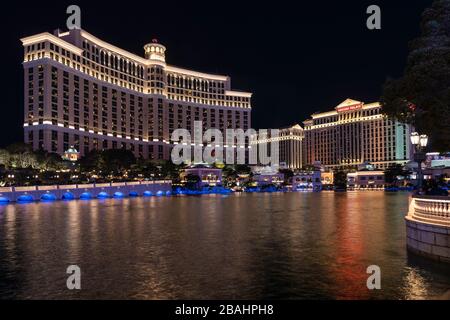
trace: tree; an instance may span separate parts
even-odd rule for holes
[[[101,152],[100,152],[96,150],[92,150],[89,152],[83,157],[79,160],[80,166],[80,171],[86,173],[100,170],[100,164]]]
[[[132,166],[136,164],[136,159],[134,155],[130,150],[122,149],[110,149],[106,150],[99,151],[95,150],[92,150],[79,160],[81,172],[86,173],[91,173],[95,172],[100,176],[107,177],[111,175],[124,175],[125,171],[129,170]]]
[[[222,169],[222,181],[225,186],[229,187],[233,187],[236,185],[236,181],[238,177],[238,174],[236,170],[234,165],[225,165]]]
[[[223,177],[228,178],[235,179],[237,176],[237,172],[234,165],[225,165],[223,169],[222,168],[222,173]]]
[[[283,174],[284,178],[284,182],[285,184],[289,183],[289,181],[293,178],[294,174],[294,172],[290,169],[280,169],[279,172]]]
[[[250,176],[252,175],[251,168],[250,166],[243,164],[238,164],[236,165],[225,165],[222,169],[222,173],[223,181],[224,185],[228,187],[232,187],[236,186],[238,180],[240,180],[239,176]]]
[[[450,150],[450,0],[435,0],[430,8],[426,9],[422,15],[421,30],[421,36],[410,43],[410,51],[403,77],[394,80],[390,79],[385,83],[381,99],[383,111],[386,115],[402,122],[414,125],[419,132],[430,136],[430,144],[435,150],[444,152]]]
[[[338,189],[346,189],[347,183],[347,175],[345,171],[340,170],[335,172],[334,173],[334,186]]]
[[[136,159],[134,155],[130,150],[124,149],[110,149],[104,150],[100,153],[100,158],[98,162],[99,168],[105,175],[123,175],[126,170],[130,169],[132,165],[136,163]]]
[[[4,166],[6,168],[9,164],[10,155],[8,151],[4,149],[0,149],[0,165]]]
[[[39,167],[39,164],[36,158],[36,156],[32,149],[30,145],[23,143],[16,143],[7,147],[6,150],[2,150],[1,155],[1,163],[7,168],[21,169],[22,168],[31,168],[35,169]]]
[[[201,180],[201,178],[197,175],[192,174],[188,174],[185,178],[186,184],[186,188],[190,190],[194,190],[197,189]]]
[[[153,178],[159,176],[160,172],[158,168],[153,162],[152,160],[140,157],[140,158],[137,159],[136,164],[132,165],[131,170],[132,168],[132,174],[135,178],[136,177],[140,176],[147,179]]]
[[[385,182],[388,184],[395,184],[397,181],[397,177],[399,176],[406,177],[410,172],[406,170],[404,170],[403,166],[400,164],[394,164],[390,166],[385,170]]]
[[[45,160],[45,166],[47,166],[43,169],[54,171],[60,170],[64,168],[65,166],[63,161],[60,155],[55,153],[46,153]]]
[[[161,166],[161,173],[163,177],[169,179],[174,180],[178,180],[180,175],[180,171],[186,166],[184,164],[180,165],[176,165],[171,161],[164,161]]]
[[[238,164],[235,166],[235,170],[237,174],[251,174],[251,167],[247,165],[243,164]]]

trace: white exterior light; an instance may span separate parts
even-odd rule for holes
[[[420,146],[422,147],[426,147],[428,143],[428,136],[426,135],[421,135],[420,138]]]
[[[420,140],[420,137],[418,133],[417,132],[413,132],[412,134],[411,132],[411,138],[410,136],[411,142],[414,145],[418,145]]]

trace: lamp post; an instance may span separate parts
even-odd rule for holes
[[[419,135],[419,133],[415,132],[414,131],[411,135],[411,143],[414,145],[415,149],[414,157],[414,161],[418,163],[417,176],[417,186],[418,192],[422,187],[423,175],[421,166],[422,162],[426,159],[426,156],[424,151],[428,143],[428,136],[426,135]]]

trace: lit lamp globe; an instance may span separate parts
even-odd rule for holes
[[[411,138],[410,136],[411,142],[414,145],[418,145],[420,141],[420,137],[418,133],[417,132],[413,132],[412,134],[411,132]]]
[[[420,146],[424,148],[427,146],[428,142],[428,136],[426,135],[421,135],[420,138]]]

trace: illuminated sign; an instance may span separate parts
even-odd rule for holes
[[[362,109],[363,105],[364,104],[355,104],[357,105],[352,105],[344,106],[336,108],[337,112],[341,112],[352,111]]]
[[[350,99],[346,99],[345,101],[340,104],[335,108],[338,111],[336,112],[341,112],[352,111],[362,109],[364,103],[356,100]]]

